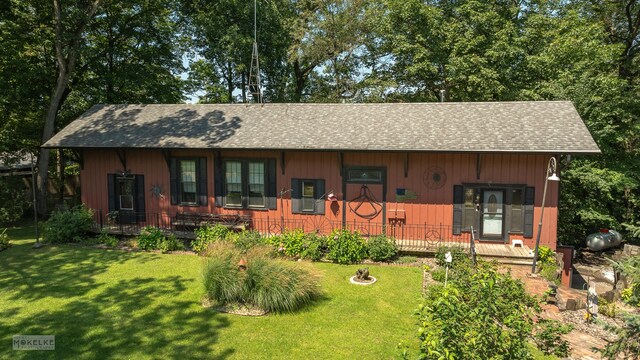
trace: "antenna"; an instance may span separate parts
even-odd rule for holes
[[[263,102],[261,89],[260,74],[258,51],[257,40],[257,0],[254,0],[254,38],[250,71],[249,78],[249,91],[251,92],[254,102],[261,103]]]

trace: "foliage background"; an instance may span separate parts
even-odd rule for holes
[[[577,243],[602,226],[618,229],[630,240],[640,240],[640,80],[640,5],[634,0],[605,1],[587,0],[456,1],[448,0],[258,0],[258,41],[265,101],[273,102],[379,102],[438,101],[442,89],[447,101],[572,100],[601,149],[602,155],[565,157],[561,158],[561,188],[559,236],[562,243]],[[253,36],[253,5],[247,1],[163,0],[101,1],[94,16],[84,19],[91,0],[67,1],[62,9],[61,32],[57,38],[52,3],[32,0],[0,0],[0,22],[0,155],[22,149],[35,153],[41,143],[46,114],[60,70],[55,57],[56,44],[61,44],[65,54],[77,54],[77,63],[55,112],[55,131],[60,129],[95,103],[175,103],[187,100],[206,103],[252,101],[247,91]],[[74,36],[77,23],[88,20],[86,28]]]

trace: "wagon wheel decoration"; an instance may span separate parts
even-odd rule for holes
[[[432,246],[437,245],[440,243],[441,239],[440,233],[438,231],[434,230],[430,230],[425,233],[425,234],[424,238],[428,244]]]
[[[333,230],[330,221],[324,216],[311,216],[305,221],[304,227],[306,232],[313,232],[317,234],[327,235]]]
[[[447,179],[446,172],[440,167],[431,167],[426,170],[423,174],[423,183],[427,188],[432,189],[437,189],[442,188],[445,184]]]
[[[269,236],[270,235],[277,235],[282,234],[282,228],[280,224],[271,224],[268,229]]]

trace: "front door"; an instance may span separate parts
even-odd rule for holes
[[[482,190],[482,196],[481,233],[481,239],[494,240],[503,240],[504,224],[504,190]]]
[[[120,223],[137,223],[145,221],[145,204],[144,179],[144,175],[129,175],[123,176],[116,174],[108,174],[108,200],[109,218]]]

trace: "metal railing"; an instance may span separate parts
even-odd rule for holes
[[[384,235],[394,238],[402,251],[432,251],[442,246],[456,246],[461,247],[471,252],[474,246],[474,240],[470,233],[454,234],[452,226],[440,224],[406,224],[402,222],[394,222],[386,224],[370,221],[349,221],[345,223],[320,215],[308,215],[303,218],[287,219],[274,217],[256,218],[239,217],[248,224],[247,229],[255,230],[266,236],[274,236],[289,231],[300,229],[307,233],[314,233],[327,236],[335,229],[347,229],[351,231],[357,231],[365,237]],[[106,213],[101,210],[96,210],[94,214],[94,228],[95,232],[106,231],[113,234],[133,236],[139,234],[141,229],[147,226],[153,226],[183,238],[195,238],[194,230],[201,225],[219,223],[234,229],[245,228],[227,220],[223,221],[210,221],[210,214],[203,214],[203,220],[201,224],[195,222],[189,226],[177,221],[183,213]]]

